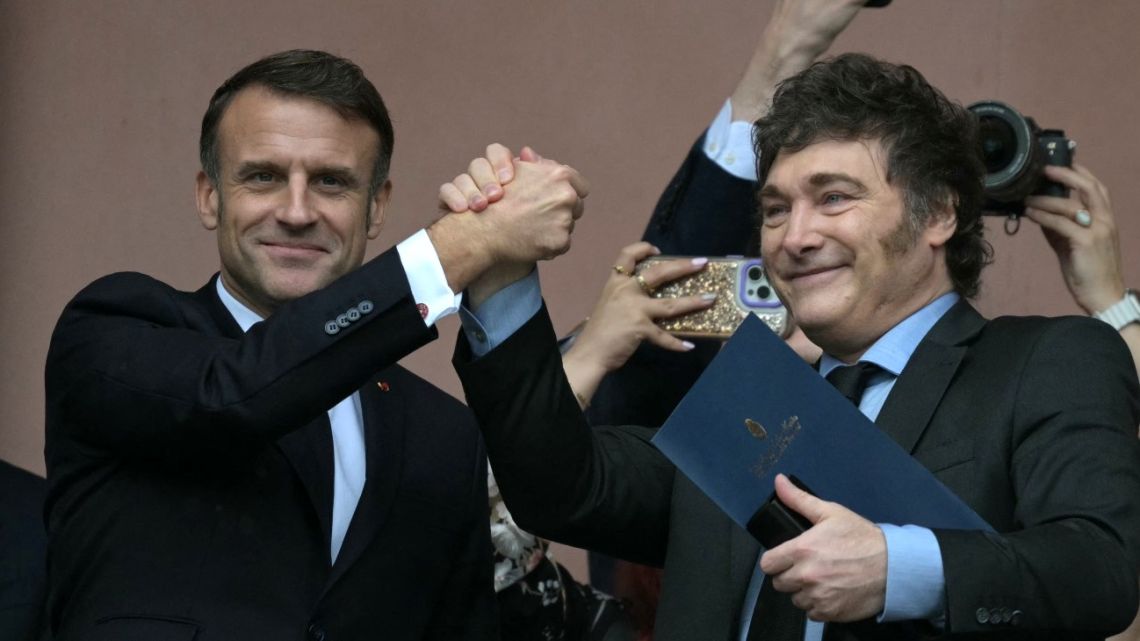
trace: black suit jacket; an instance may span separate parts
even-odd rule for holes
[[[998,530],[998,534],[938,531],[946,578],[946,630],[953,634],[1011,638],[1099,639],[1129,624],[1137,604],[1137,539],[1140,534],[1140,447],[1134,433],[1140,417],[1136,373],[1120,338],[1106,325],[1090,319],[1002,318],[987,322],[963,301],[944,316],[923,340],[897,382],[877,423]],[[564,377],[545,310],[491,353],[473,362],[462,337],[455,360],[470,404],[480,421],[499,486],[519,525],[542,536],[666,568],[656,631],[659,640],[735,640],[746,586],[758,551],[756,544],[685,478],[648,442],[653,430],[635,427],[588,429]],[[892,626],[870,627],[870,638],[889,638]]]
[[[267,639],[481,639],[496,636],[486,500],[486,463],[478,432],[462,404],[393,363],[437,335],[422,322],[394,249],[325,288],[281,307],[272,317],[244,334],[216,296],[214,282],[191,294],[138,274],[116,274],[96,281],[67,305],[53,336],[46,370],[50,623],[58,639],[193,639],[200,641]],[[332,445],[326,411],[355,390],[360,390],[366,441],[367,481],[336,563],[330,566],[329,544],[333,479]],[[339,316],[352,320],[335,329]]]
[[[43,519],[44,479],[0,460],[0,639],[19,641],[37,639],[45,591],[46,575],[45,563],[46,537]]]

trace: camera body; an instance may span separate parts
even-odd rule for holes
[[[997,101],[981,101],[968,107],[979,118],[979,136],[986,168],[984,214],[1019,217],[1025,210],[1024,198],[1031,195],[1069,197],[1069,188],[1045,178],[1043,171],[1046,165],[1071,166],[1075,145],[1060,129],[1041,129],[1032,118],[1024,116],[1008,105]]]

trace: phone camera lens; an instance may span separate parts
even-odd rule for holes
[[[762,299],[767,299],[771,296],[771,292],[768,286],[762,286],[757,289],[758,296]]]
[[[762,275],[762,271],[760,267],[755,265],[750,267],[748,271],[748,278],[755,281],[761,279]]]

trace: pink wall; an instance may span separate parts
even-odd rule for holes
[[[557,326],[568,329],[587,313],[619,247],[639,236],[654,200],[683,154],[735,84],[772,1],[543,2],[433,0],[429,2],[256,2],[240,0],[68,2],[0,2],[0,306],[0,355],[10,373],[0,388],[0,457],[42,474],[43,363],[53,323],[69,297],[95,277],[119,269],[145,272],[184,288],[198,288],[218,267],[212,238],[196,221],[192,192],[199,120],[212,89],[238,67],[266,53],[293,47],[324,48],[360,62],[386,98],[395,120],[394,201],[377,253],[434,218],[436,186],[456,173],[490,141],[529,145],[579,168],[594,184],[571,254],[541,268],[546,292]],[[1019,107],[1046,126],[1063,127],[1080,143],[1078,160],[1093,169],[1112,191],[1124,244],[1126,281],[1140,286],[1140,220],[1130,204],[1139,201],[1137,117],[1140,4],[1130,0],[899,0],[886,10],[868,11],[840,39],[835,50],[859,50],[916,66],[949,95],[964,102],[996,97]],[[1061,283],[1053,255],[1030,223],[1013,239],[990,225],[998,261],[988,270],[980,305],[986,313],[1063,314],[1077,311]],[[406,359],[406,365],[454,394],[460,389],[448,362],[457,323],[446,321],[439,341]]]

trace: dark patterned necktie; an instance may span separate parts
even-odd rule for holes
[[[766,577],[761,589],[749,628],[748,641],[803,641],[806,619],[805,613],[794,605],[789,594],[780,592],[773,587],[770,578]],[[882,369],[873,363],[859,361],[854,365],[838,367],[831,371],[826,378],[840,393],[857,407],[868,382],[873,375]]]
[[[834,386],[840,393],[857,407],[869,380],[875,374],[883,369],[874,363],[860,361],[853,365],[847,366],[841,366],[834,369],[827,375],[826,380]]]

